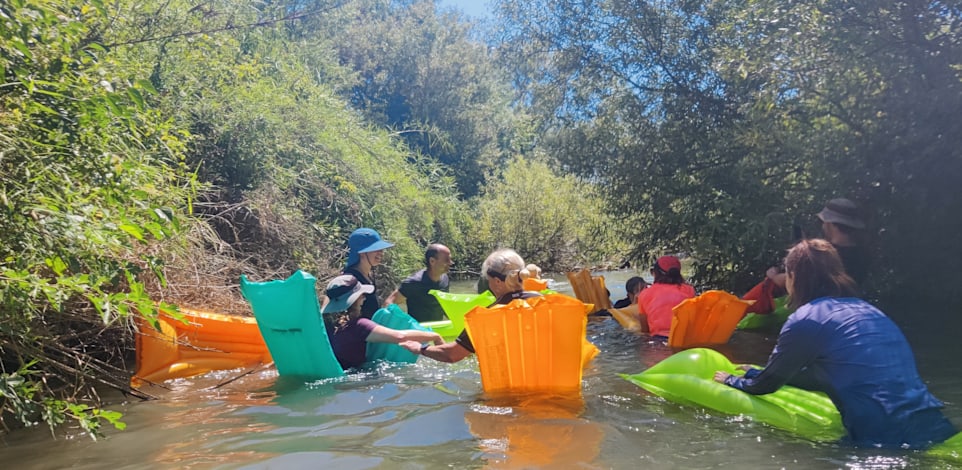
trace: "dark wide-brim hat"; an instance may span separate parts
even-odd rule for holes
[[[349,252],[347,264],[348,267],[357,264],[360,260],[360,254],[382,250],[394,246],[394,244],[383,240],[377,231],[369,228],[360,228],[353,231],[348,240]]]
[[[847,226],[856,229],[862,229],[866,227],[860,215],[860,211],[858,207],[853,201],[843,198],[837,198],[829,201],[822,210],[816,215],[824,222]]]

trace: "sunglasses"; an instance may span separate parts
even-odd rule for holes
[[[496,278],[502,280],[500,281],[505,281],[507,276],[505,274],[489,270],[486,272],[487,276]]]

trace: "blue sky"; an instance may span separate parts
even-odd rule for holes
[[[437,0],[437,5],[446,7],[451,6],[458,8],[468,15],[480,18],[488,15],[489,11],[488,4],[488,0]]]

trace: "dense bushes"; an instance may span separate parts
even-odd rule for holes
[[[696,280],[737,291],[746,290],[791,242],[793,221],[807,228],[809,236],[820,233],[812,216],[832,197],[848,197],[862,203],[871,221],[869,234],[876,254],[869,287],[877,293],[962,303],[956,284],[962,264],[962,248],[952,241],[962,222],[962,195],[952,183],[962,177],[962,120],[953,118],[962,103],[962,25],[958,10],[937,2],[795,2],[786,0],[657,2],[568,2],[500,0],[499,29],[509,55],[526,100],[544,123],[540,147],[568,169],[603,184],[619,214],[641,222],[630,238],[643,250],[689,251],[696,257]]]
[[[62,5],[57,3],[25,1],[4,4],[0,48],[0,235],[0,347],[3,371],[0,375],[0,404],[4,425],[11,416],[25,425],[41,421],[54,425],[72,417],[86,430],[96,431],[101,419],[116,422],[116,414],[88,407],[79,399],[97,383],[115,384],[126,380],[122,348],[106,330],[134,312],[152,318],[159,308],[146,293],[139,274],[159,273],[163,258],[149,249],[152,242],[176,235],[182,208],[192,193],[189,179],[177,174],[185,144],[163,116],[146,104],[154,88],[140,76],[128,74],[103,47],[90,40],[105,19],[97,4]]]
[[[476,202],[478,215],[473,232],[473,239],[481,250],[490,250],[497,247],[509,247],[517,250],[527,262],[537,264],[546,271],[561,272],[575,268],[617,264],[628,250],[618,232],[625,227],[608,216],[602,198],[594,187],[571,176],[558,175],[544,161],[519,158],[509,162],[499,177],[491,179]],[[482,259],[488,254],[483,251],[475,251],[469,258]]]

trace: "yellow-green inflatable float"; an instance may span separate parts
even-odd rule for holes
[[[680,404],[710,409],[733,415],[742,415],[815,441],[835,441],[846,435],[840,415],[831,400],[824,393],[808,391],[786,385],[773,393],[765,395],[753,395],[714,381],[713,377],[716,371],[724,371],[733,374],[743,374],[725,356],[711,349],[697,348],[677,353],[641,373],[631,375],[619,374],[625,379],[660,397]],[[962,433],[958,433],[950,439],[923,452],[922,457],[962,463]]]

